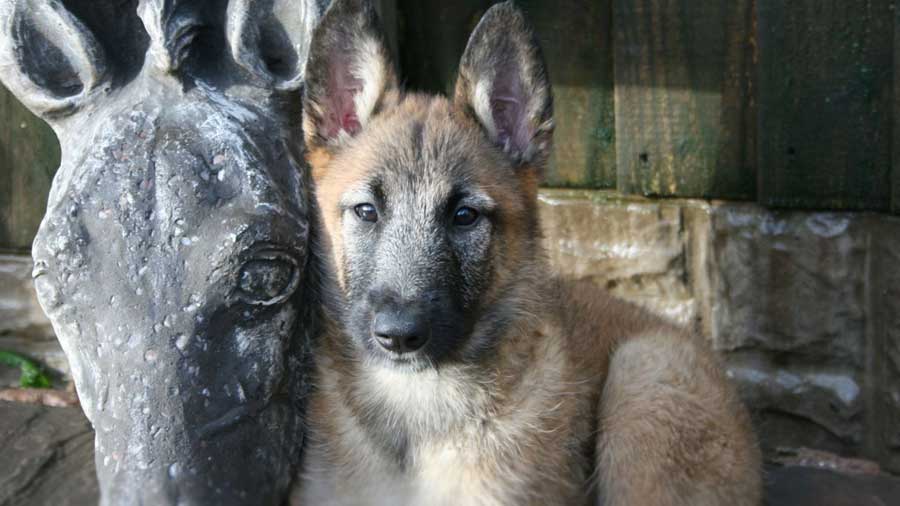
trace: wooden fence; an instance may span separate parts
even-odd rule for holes
[[[556,147],[546,185],[617,189],[622,192],[650,196],[754,200],[766,206],[900,212],[900,72],[900,2],[896,0],[520,0],[539,36],[554,84],[557,124]],[[493,0],[381,0],[384,16],[409,88],[448,92],[469,33]],[[59,150],[51,133],[4,94],[0,103],[0,248],[27,248],[41,213]]]
[[[893,68],[900,68],[900,13],[893,0],[574,0],[562,1],[519,0],[537,30],[555,87],[558,125],[554,166],[548,176],[547,185],[614,188],[627,193],[655,196],[756,200],[768,206],[887,211],[900,209],[900,167],[892,172],[893,158],[900,165],[900,73],[895,80]],[[401,61],[411,86],[432,90],[448,90],[469,31],[492,2],[476,0],[446,1],[399,0]]]

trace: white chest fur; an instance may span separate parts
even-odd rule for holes
[[[521,503],[515,497],[522,489],[516,482],[528,474],[520,466],[528,464],[515,457],[522,445],[534,440],[534,431],[539,430],[538,418],[559,405],[561,391],[548,385],[559,386],[559,363],[545,363],[528,372],[507,400],[518,399],[507,413],[502,415],[493,411],[488,386],[474,382],[464,369],[449,369],[411,373],[380,367],[365,367],[358,377],[356,411],[379,413],[381,435],[391,430],[391,420],[396,420],[397,430],[403,430],[410,441],[402,466],[386,454],[369,427],[363,427],[345,402],[335,397],[328,400],[328,430],[320,431],[323,420],[311,420],[313,430],[305,456],[301,480],[292,500],[291,505],[365,506],[398,505],[432,505],[489,506]],[[319,378],[321,395],[337,392],[338,373],[325,368]]]

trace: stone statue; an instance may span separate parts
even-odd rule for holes
[[[315,0],[0,0],[0,78],[16,97],[53,127],[62,145],[62,161],[49,198],[48,209],[33,247],[35,285],[67,355],[83,409],[96,430],[96,464],[104,505],[281,504],[289,487],[302,445],[304,392],[310,340],[317,332],[316,269],[309,252],[311,239],[308,173],[302,166],[299,99],[308,39],[324,5]]]

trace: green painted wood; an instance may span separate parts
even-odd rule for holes
[[[539,0],[518,0],[518,5],[524,10],[540,41],[553,85],[556,127],[554,149],[546,179],[546,185],[604,188],[615,187],[616,169],[611,13],[611,0],[570,0],[563,5]],[[408,88],[451,93],[455,81],[458,63],[470,33],[492,1],[466,0],[451,2],[432,0],[397,0],[402,14],[401,59]]]
[[[891,198],[891,136],[893,116],[894,14],[892,1],[854,0],[759,0],[759,167],[759,201],[765,205],[810,208],[888,210]]]
[[[25,251],[30,249],[32,241],[45,211],[47,198],[53,176],[59,165],[60,157],[59,145],[55,135],[46,123],[34,116],[0,85],[0,250]]]
[[[614,75],[612,37],[612,0],[569,0],[562,9],[559,3],[539,0],[519,0],[518,4],[524,9],[539,39],[553,84],[556,127],[554,138],[555,145],[545,183],[551,186],[574,186],[600,188],[615,188],[616,182]]]
[[[893,212],[900,214],[900,1],[895,0],[893,4],[894,6],[894,41],[893,50],[894,54],[893,75],[893,155],[891,172],[892,180],[892,194],[891,203]]]
[[[704,2],[692,0],[614,0],[616,134],[618,189],[624,192],[639,195],[746,199],[756,197],[756,109],[753,95],[755,78],[753,27],[755,0]]]

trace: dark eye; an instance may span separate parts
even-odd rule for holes
[[[378,221],[378,215],[377,211],[374,206],[370,204],[365,203],[355,206],[354,210],[356,214],[360,219],[364,221],[373,223]]]
[[[299,283],[299,269],[292,257],[278,253],[266,252],[246,262],[242,267],[238,279],[238,289],[242,299],[246,302],[255,305],[272,305],[283,301],[292,295]]]
[[[460,207],[455,213],[453,219],[453,225],[463,227],[472,225],[479,219],[479,213],[475,209],[468,207]]]

